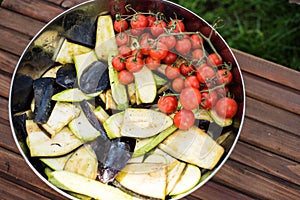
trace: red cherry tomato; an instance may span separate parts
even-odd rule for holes
[[[192,42],[192,47],[193,49],[202,48],[203,40],[203,39],[200,35],[196,34],[194,34],[190,36],[191,44]]]
[[[144,55],[142,54],[140,49],[135,49],[131,52],[131,56],[132,55],[136,57],[143,58]]]
[[[154,23],[156,21],[156,17],[152,15],[148,15],[147,18],[148,22],[148,26],[151,27]]]
[[[123,32],[122,32],[118,34],[117,34],[116,38],[116,42],[118,46],[127,45],[130,43],[130,38],[127,33]]]
[[[153,59],[160,60],[164,59],[167,55],[168,53],[168,49],[166,45],[160,42],[157,42],[157,44],[153,44],[151,50],[150,48],[149,54]]]
[[[180,77],[175,78],[172,82],[172,89],[176,92],[181,92],[183,90],[184,86],[184,80]]]
[[[130,23],[132,29],[139,29],[147,27],[149,22],[148,21],[147,17],[145,15],[141,14],[137,14],[135,15],[131,18]]]
[[[183,55],[188,55],[191,49],[192,43],[191,45],[191,41],[187,38],[183,38],[183,39],[177,41],[176,45],[175,46],[176,51],[180,54]]]
[[[195,70],[195,68],[192,64],[186,63],[181,63],[180,66],[180,71],[183,76],[188,76],[193,74]]]
[[[225,83],[227,85],[231,83],[233,78],[232,74],[229,70],[225,69],[219,69],[217,72],[218,80],[217,78],[217,83],[219,84],[223,84]]]
[[[187,87],[182,90],[180,94],[180,102],[184,109],[191,110],[198,108],[199,105],[201,101],[201,94],[199,90],[195,88],[191,87]]]
[[[168,36],[164,36],[159,39],[159,42],[163,43],[167,46],[169,50],[175,47],[177,41],[175,37],[176,36],[170,35]]]
[[[138,57],[132,56],[130,56],[130,57],[126,59],[126,64],[125,62],[126,69],[130,72],[136,72],[140,71],[143,67],[144,64],[142,59]]]
[[[181,72],[180,74],[180,68],[179,70],[178,66],[174,65],[168,65],[165,69],[165,74],[168,79],[172,80],[180,76]]]
[[[185,80],[185,87],[192,87],[198,89],[200,88],[200,85],[198,80],[196,76],[194,75],[190,76],[188,76]]]
[[[176,111],[178,103],[178,101],[176,97],[174,96],[163,96],[159,98],[158,103],[158,107],[161,112],[168,114],[170,114]]]
[[[127,70],[123,70],[119,72],[118,77],[119,82],[124,85],[127,85],[133,82],[134,78],[133,74]]]
[[[205,63],[204,62],[201,66],[196,69],[196,74],[198,79],[200,83],[204,83],[204,84],[208,82],[214,78],[215,78],[216,74],[215,70],[210,66]]]
[[[131,55],[132,51],[128,46],[124,45],[123,45],[119,47],[118,50],[119,55],[123,57],[126,57]]]
[[[224,97],[220,99],[216,102],[215,108],[217,115],[221,117],[222,118],[230,118],[234,117],[237,112],[238,106],[235,100],[231,98],[227,97]]]
[[[174,123],[177,128],[184,130],[186,130],[190,128],[194,125],[195,121],[195,117],[193,112],[192,111],[183,109],[176,113],[174,117]]]
[[[151,26],[150,30],[153,36],[156,37],[157,37],[165,32],[165,29],[167,25],[165,21],[157,21]]]
[[[149,52],[153,43],[154,43],[154,41],[151,35],[149,34],[151,33],[144,33],[141,37],[139,44],[140,42],[140,48],[141,54],[145,55],[149,55]]]
[[[185,30],[185,26],[183,22],[181,21],[183,20],[173,19],[169,22],[168,27],[175,32],[184,32]]]
[[[202,92],[201,95],[202,99],[200,105],[201,108],[207,110],[212,108],[216,103],[218,99],[218,96],[216,91],[213,90],[209,92]]]
[[[178,55],[174,53],[169,51],[167,55],[162,61],[166,64],[173,64],[177,59]]]
[[[128,29],[128,22],[124,19],[118,19],[120,20],[116,20],[115,19],[114,24],[113,26],[115,31],[118,32],[122,32]]]
[[[112,61],[112,65],[115,70],[120,71],[124,70],[125,68],[125,59],[119,56],[114,56],[116,57],[113,57]]]
[[[147,56],[149,57],[146,57],[145,62],[146,66],[150,69],[152,70],[156,70],[160,65],[161,64],[160,60],[153,59],[151,56]]]
[[[226,85],[225,87],[223,87],[215,89],[216,92],[220,98],[225,97],[226,97],[229,91],[229,89]]]
[[[202,49],[194,49],[192,52],[192,59],[196,61],[198,61],[203,58],[204,54],[204,53]]]
[[[209,62],[214,65],[217,66],[218,66],[222,65],[222,61],[223,62],[221,57],[220,57],[216,54],[215,53],[211,53],[208,57]]]

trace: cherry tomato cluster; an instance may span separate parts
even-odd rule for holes
[[[158,101],[158,106],[160,111],[167,114],[175,113],[174,118],[174,124],[181,129],[188,129],[194,124],[195,120],[193,110],[200,108],[205,110],[214,109],[219,116],[225,118],[232,118],[237,112],[237,102],[232,98],[227,97],[228,91],[228,86],[232,81],[232,74],[228,65],[224,64],[220,55],[216,52],[207,53],[204,48],[204,40],[200,33],[194,32],[186,32],[185,25],[182,20],[176,19],[166,20],[153,14],[145,15],[141,13],[136,13],[129,18],[118,17],[114,22],[114,29],[117,34],[116,39],[118,47],[118,54],[113,58],[112,63],[115,70],[119,71],[118,78],[121,84],[127,85],[135,80],[133,74],[141,70],[145,66],[152,70],[157,70],[163,64],[167,65],[164,71],[165,76],[170,80],[173,95],[162,96]],[[138,42],[133,45],[132,44],[133,38]]]

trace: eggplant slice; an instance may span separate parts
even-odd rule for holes
[[[104,90],[108,87],[109,83],[108,72],[107,64],[104,64],[106,63],[99,61],[95,61],[97,62],[94,62],[83,71],[79,80],[80,82],[80,89],[85,93],[89,94],[91,93],[95,93]]]
[[[13,86],[12,93],[13,91],[12,98],[12,109],[13,113],[22,112],[22,111],[29,110],[30,108],[31,101],[33,97],[33,79],[29,76],[22,74],[16,74]]]
[[[51,114],[53,108],[55,104],[51,99],[53,95],[59,91],[58,85],[56,85],[55,80],[54,78],[50,78],[46,77],[48,78],[40,78],[33,81],[33,87],[35,103],[34,108],[34,122],[41,124],[45,124],[48,120]]]
[[[107,136],[106,132],[103,126],[99,121],[91,109],[87,101],[85,100],[80,103],[80,104],[84,113],[90,122],[96,129],[100,131],[101,135],[94,140],[90,144],[92,148],[95,152],[98,160],[98,177],[101,182],[105,183],[112,182],[116,176],[125,166],[129,160],[132,156],[135,147],[136,141],[134,138],[126,138],[128,137],[113,139],[115,140],[109,140]]]
[[[72,88],[75,86],[76,82],[76,70],[74,64],[65,64],[57,71],[56,78],[56,83],[63,87],[67,89]]]

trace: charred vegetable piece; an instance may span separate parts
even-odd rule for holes
[[[41,78],[34,80],[33,85],[35,103],[34,112],[34,122],[42,124],[45,124],[48,120],[50,116],[55,103],[51,101],[52,96],[58,91],[58,89],[55,84],[55,79],[53,78]]]
[[[13,113],[15,113],[23,111],[30,109],[31,100],[33,97],[33,79],[29,76],[22,74],[16,74],[13,86],[12,93],[12,109]]]
[[[92,48],[95,46],[96,36],[96,19],[95,15],[91,16],[88,12],[89,11],[80,10],[76,10],[65,15],[63,19],[63,27],[65,30],[65,34],[64,36],[70,40],[80,44],[88,46]]]
[[[16,135],[19,143],[24,153],[25,151],[26,155],[29,151],[28,148],[26,144],[26,139],[27,135],[26,126],[27,115],[25,112],[24,114],[18,115],[13,116],[12,121],[13,119],[14,128],[17,134]]]
[[[57,71],[56,76],[56,83],[63,87],[68,89],[69,88],[73,88],[76,82],[76,70],[74,64],[65,64]]]
[[[83,92],[88,94],[98,92],[103,90],[107,88],[109,80],[108,75],[107,65],[100,61],[96,61],[86,68],[82,73],[80,79],[79,77],[80,84],[80,88]]]
[[[131,138],[120,138],[113,140],[109,140],[106,134],[106,132],[103,126],[99,121],[89,106],[87,101],[83,100],[80,104],[84,113],[89,120],[89,122],[102,134],[94,140],[91,145],[96,154],[99,164],[98,172],[98,176],[101,182],[106,183],[111,182],[119,172],[119,171],[123,169],[131,157],[135,147],[135,139]]]

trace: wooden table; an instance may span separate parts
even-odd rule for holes
[[[300,199],[300,87],[300,73],[281,66],[236,50],[233,50],[241,66],[246,88],[247,100],[246,109],[246,117],[239,141],[230,158],[214,178],[203,187],[184,199],[211,199],[215,200],[222,199],[281,199],[293,200]],[[9,87],[13,71],[22,52],[32,37],[50,20],[58,14],[70,7],[83,1],[81,0],[3,0],[0,9],[0,120],[0,199],[65,199],[39,179],[27,165],[18,150],[13,139],[9,123],[8,110]]]

